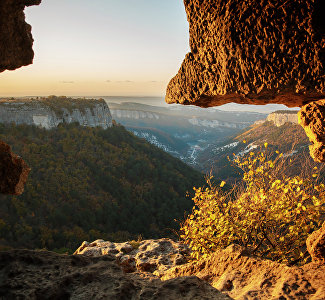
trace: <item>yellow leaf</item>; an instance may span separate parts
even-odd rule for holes
[[[226,183],[227,182],[223,181],[220,183],[220,187],[223,187]]]
[[[266,141],[264,144],[265,148],[269,147],[268,146],[268,143]]]

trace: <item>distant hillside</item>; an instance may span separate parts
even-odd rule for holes
[[[289,157],[298,161],[300,161],[300,167],[308,160],[310,160],[308,148],[309,144],[309,141],[303,129],[300,125],[291,122],[287,122],[281,126],[276,126],[273,121],[266,121],[261,124],[254,125],[229,139],[223,143],[218,143],[211,145],[204,151],[200,154],[197,160],[203,172],[208,172],[212,169],[215,176],[221,179],[229,179],[231,180],[239,177],[238,169],[233,167],[228,158],[232,159],[233,155],[243,155],[252,151],[257,151],[260,147],[264,148],[264,143],[268,143],[268,151],[271,153],[275,151],[278,151],[284,154],[284,157]]]
[[[8,123],[34,125],[48,129],[56,127],[62,123],[70,123],[77,122],[83,126],[94,127],[99,126],[103,128],[107,128],[112,126],[112,118],[108,107],[105,101],[102,99],[69,98],[64,96],[58,97],[54,96],[50,96],[46,98],[40,97],[28,99],[16,99],[12,98],[8,99],[0,99],[0,123]]]
[[[84,240],[94,240],[98,238],[117,241],[130,239],[141,235],[145,238],[161,237],[171,235],[171,228],[178,228],[174,219],[182,219],[185,210],[189,211],[193,205],[191,199],[185,196],[187,191],[191,192],[193,186],[202,184],[203,175],[192,168],[142,139],[136,137],[119,125],[108,129],[83,127],[75,124],[61,125],[50,130],[27,125],[0,125],[0,138],[12,146],[14,152],[22,156],[32,169],[23,196],[17,197],[0,195],[0,245],[5,246],[32,248],[62,248],[75,249]]]

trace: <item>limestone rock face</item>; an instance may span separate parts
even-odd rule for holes
[[[306,104],[308,105],[302,107],[298,114],[299,123],[304,129],[312,145],[309,146],[310,154],[315,161],[320,162],[325,162],[325,99]]]
[[[31,26],[25,22],[24,10],[25,6],[37,5],[41,3],[41,0],[1,0],[0,5],[0,72],[7,70],[13,70],[23,66],[31,64],[33,60],[34,54],[32,47],[33,43],[33,39],[31,33]]]
[[[0,192],[6,194],[19,195],[23,192],[24,188],[24,184],[26,183],[30,169],[27,165],[23,160],[23,159],[18,156],[12,152],[10,148],[7,144],[0,140]]]
[[[170,82],[167,89],[166,102],[171,103],[191,104],[204,107],[216,106],[231,102],[254,104],[281,103],[291,107],[300,106],[314,100],[318,100],[325,97],[324,69],[325,65],[325,43],[324,4],[322,0],[307,1],[303,0],[280,1],[276,0],[184,0],[185,7],[190,28],[190,44],[191,52],[187,54],[178,73]]]
[[[274,112],[268,115],[266,121],[270,121],[274,123],[275,126],[279,127],[285,124],[286,123],[298,124],[298,120],[297,111],[295,112],[291,112],[289,111],[285,112],[280,111],[278,112]]]
[[[197,264],[191,263],[169,269],[162,277],[162,280],[169,280],[173,278],[184,276],[196,276],[209,282],[212,286],[228,295],[233,299],[312,299],[317,300],[324,299],[325,291],[325,264],[310,263],[302,267],[291,267],[268,260],[263,260],[256,258],[247,256],[242,248],[236,245],[232,245],[224,250],[217,251],[208,259],[199,261]]]
[[[39,100],[35,99],[31,100],[6,100],[0,101],[0,123],[10,123],[34,125],[48,129],[56,127],[61,123],[67,123],[78,122],[80,125],[85,126],[94,127],[99,126],[105,129],[112,126],[112,117],[109,109],[105,101],[100,99],[68,99],[56,97],[58,98]]]
[[[115,256],[118,262],[125,272],[137,272],[135,271],[153,273],[154,275],[159,276],[165,271],[170,268],[177,265],[184,264],[186,261],[186,256],[189,252],[188,247],[181,243],[172,241],[171,239],[163,238],[164,239],[152,240],[146,240],[139,242],[114,243],[108,241],[98,240],[91,243],[85,242],[75,251],[74,255],[84,255],[94,257],[96,257],[108,254]]]
[[[311,256],[313,261],[316,262],[325,263],[325,222],[324,222],[322,227],[318,230],[313,232],[308,238],[306,242],[307,246],[307,249]]]

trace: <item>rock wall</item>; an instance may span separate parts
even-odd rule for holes
[[[270,0],[184,0],[185,7],[190,28],[190,44],[191,52],[187,54],[178,73],[170,82],[167,89],[166,102],[171,103],[192,104],[204,107],[214,106],[232,102],[253,104],[282,103],[290,107],[300,106],[311,101],[320,99],[325,97],[324,71],[325,63],[325,42],[324,5],[321,0],[306,1],[302,0],[290,0],[286,1]]]
[[[310,153],[314,160],[318,162],[325,162],[325,99],[310,103],[302,107],[298,114],[299,124],[304,128],[307,135],[312,145],[309,145]]]
[[[279,127],[285,124],[286,123],[298,124],[298,117],[297,112],[293,113],[289,112],[275,112],[270,114],[269,114],[266,120],[266,121],[270,121],[274,123],[275,126]]]
[[[31,33],[31,26],[25,22],[25,17],[24,10],[25,6],[37,5],[41,3],[41,0],[1,0],[0,3],[0,72],[7,70],[13,70],[23,66],[31,64],[33,60],[34,54],[32,47],[33,43],[33,39]]]
[[[67,99],[53,98],[55,99],[33,100],[11,100],[13,101],[6,100],[0,101],[0,123],[10,123],[34,125],[49,129],[56,127],[61,123],[67,123],[78,122],[80,125],[85,126],[94,127],[99,126],[105,129],[112,126],[112,119],[109,108],[104,100],[71,99]]]

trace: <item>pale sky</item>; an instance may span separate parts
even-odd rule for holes
[[[25,10],[27,22],[33,26],[34,47],[35,57],[32,65],[13,71],[6,71],[0,74],[0,96],[38,96],[42,95],[93,96],[164,96],[168,82],[177,72],[185,55],[189,51],[188,40],[188,25],[184,8],[183,0],[44,0],[40,6],[32,6]]]

